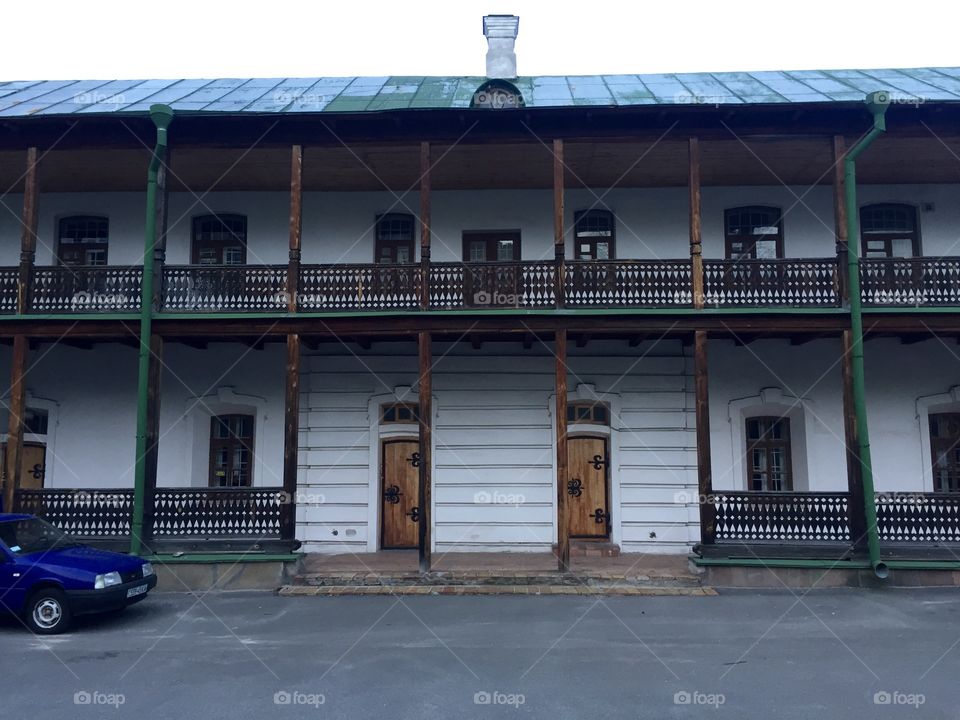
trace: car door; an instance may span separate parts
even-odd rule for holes
[[[19,612],[25,600],[25,588],[22,581],[23,567],[7,551],[0,543],[0,605],[12,612]]]

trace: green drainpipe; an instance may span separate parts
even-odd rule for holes
[[[889,573],[888,567],[880,558],[880,550],[865,397],[862,307],[859,268],[860,242],[858,211],[856,189],[856,158],[886,129],[885,114],[890,102],[889,93],[884,90],[867,94],[865,102],[873,117],[873,126],[868,133],[855,144],[845,156],[844,164],[845,193],[848,239],[848,260],[847,264],[851,330],[851,367],[853,399],[858,439],[858,449],[861,468],[868,546],[870,563],[879,579],[886,578]]]
[[[137,408],[137,425],[133,516],[132,515],[130,553],[138,556],[142,551],[141,536],[143,532],[145,499],[147,439],[147,410],[153,306],[153,278],[156,223],[156,201],[159,168],[167,146],[167,129],[173,119],[173,111],[168,105],[156,104],[150,107],[150,116],[156,127],[156,142],[148,170],[146,217],[141,300]]]

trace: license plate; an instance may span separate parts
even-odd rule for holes
[[[128,589],[127,594],[127,598],[135,597],[146,593],[148,589],[148,585],[144,584],[133,588]]]

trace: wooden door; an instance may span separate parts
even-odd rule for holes
[[[566,501],[567,520],[570,538],[609,538],[610,517],[607,487],[607,470],[609,463],[606,437],[573,437],[568,439],[568,477]]]
[[[382,442],[381,463],[381,548],[386,549],[413,548],[419,547],[419,468],[420,464],[419,443],[415,440],[387,440]]]
[[[24,442],[21,459],[20,489],[40,489],[44,488],[45,466],[45,443]],[[6,444],[3,445],[2,471],[5,475],[6,469]]]

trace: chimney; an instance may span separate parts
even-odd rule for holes
[[[486,74],[488,78],[513,79],[517,77],[516,55],[514,50],[515,42],[518,33],[519,17],[514,15],[488,15],[483,17],[483,31],[488,43],[488,50],[486,56]]]

